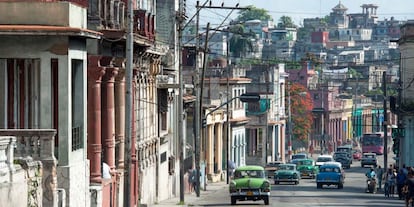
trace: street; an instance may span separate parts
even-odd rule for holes
[[[270,202],[270,206],[297,207],[308,206],[306,207],[321,206],[347,206],[380,207],[403,206],[405,201],[399,200],[397,194],[394,197],[386,198],[381,190],[377,194],[365,193],[366,182],[365,173],[370,167],[361,168],[359,161],[354,161],[350,169],[345,169],[346,177],[343,189],[337,189],[336,186],[326,186],[322,189],[317,189],[316,184],[314,179],[301,179],[300,184],[296,185],[285,183],[278,185],[272,185],[271,197]],[[196,205],[201,206],[230,206],[230,198],[227,188],[223,188],[223,189],[203,198],[200,198]],[[263,201],[238,201],[236,206],[264,206]],[[383,163],[383,156],[378,156],[378,162],[382,167]]]

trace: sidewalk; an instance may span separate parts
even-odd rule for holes
[[[227,186],[226,181],[220,181],[222,182],[212,183],[208,183],[207,188],[206,186],[206,191],[202,189],[200,191],[200,197],[197,197],[195,193],[185,193],[184,198],[184,204],[182,205],[179,204],[180,200],[180,196],[178,193],[177,197],[165,200],[158,203],[159,204],[149,205],[152,207],[156,207],[177,206],[197,206],[200,200],[205,200],[212,197],[218,193],[228,192],[227,190]]]

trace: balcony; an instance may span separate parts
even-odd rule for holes
[[[68,27],[85,29],[87,28],[86,13],[86,8],[73,6],[70,2],[53,1],[44,2],[40,1],[15,1],[13,2],[1,2],[0,11],[0,25],[34,25]],[[77,3],[77,5],[87,3],[87,1],[82,1],[78,0],[76,1],[72,1]]]
[[[10,169],[13,169],[13,160],[23,159],[30,157],[35,161],[40,161],[42,164],[42,180],[41,186],[43,186],[42,206],[57,206],[58,199],[57,178],[56,171],[57,165],[57,161],[54,155],[54,138],[57,131],[50,129],[2,129],[0,132],[0,137],[4,137],[2,139],[0,150],[0,161],[0,168],[6,166]],[[10,147],[14,145],[14,148]]]
[[[134,23],[135,21],[134,28],[134,32],[148,39],[149,40],[154,41],[155,39],[155,15],[149,13],[148,14],[146,10],[134,10]]]

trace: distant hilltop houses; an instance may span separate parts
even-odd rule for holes
[[[385,59],[388,60],[394,59],[399,57],[396,43],[391,41],[400,38],[400,27],[406,22],[397,20],[392,17],[390,19],[378,20],[377,10],[378,6],[374,4],[365,4],[361,5],[362,13],[348,13],[347,7],[340,2],[336,6],[332,8],[332,12],[327,16],[319,18],[304,18],[302,27],[278,27],[271,21],[250,20],[242,23],[245,32],[253,35],[249,36],[251,43],[252,49],[242,56],[245,58],[277,59],[298,61],[305,57],[307,53],[311,53],[325,62],[326,64],[334,66],[352,64],[359,65]],[[227,36],[226,32],[211,31],[214,36],[209,41],[210,56],[215,56],[219,57],[226,54]],[[188,27],[187,33],[184,34],[184,42],[189,43],[195,43],[194,37],[194,33],[190,32],[192,27]],[[232,52],[231,57],[234,64],[239,57]],[[228,37],[230,40],[233,34],[231,32]]]

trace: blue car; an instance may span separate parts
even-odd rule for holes
[[[343,169],[341,163],[337,162],[326,162],[319,168],[319,172],[316,177],[317,189],[322,188],[324,184],[328,186],[332,185],[336,185],[338,189],[342,189],[344,184],[345,176],[344,170]]]

